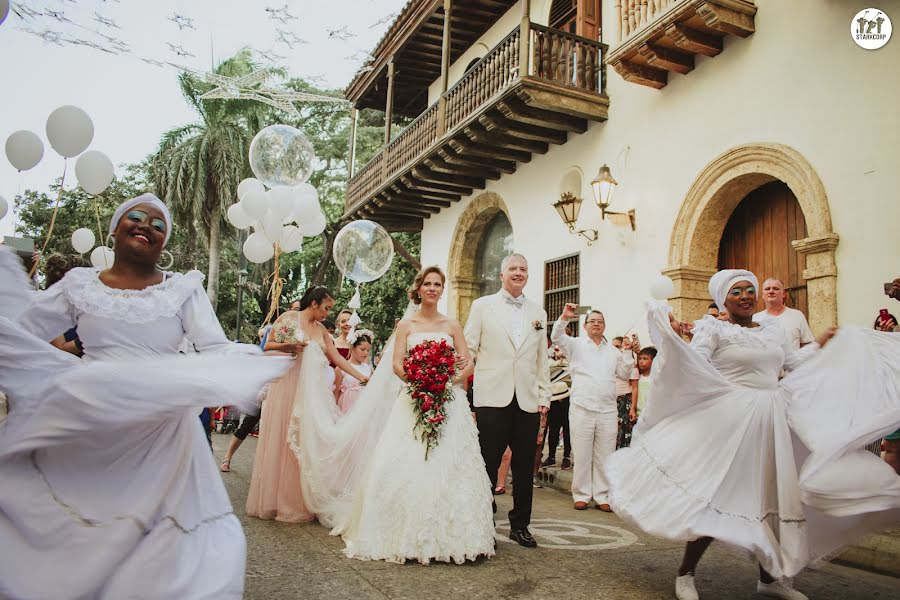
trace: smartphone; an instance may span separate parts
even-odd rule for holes
[[[579,305],[581,306],[576,307],[574,311],[576,315],[585,315],[589,313],[593,309],[589,306],[583,306]]]
[[[887,308],[882,308],[879,312],[880,319],[884,322],[887,322],[890,318],[890,314]]]
[[[893,286],[893,282],[888,282],[884,283],[884,294],[890,296]]]

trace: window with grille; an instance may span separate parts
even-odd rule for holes
[[[580,303],[580,257],[578,253],[571,255],[551,260],[545,262],[544,291],[544,307],[547,312],[548,319],[551,323],[559,317],[566,303]],[[569,335],[576,336],[578,332],[577,322],[571,322],[567,330]]]

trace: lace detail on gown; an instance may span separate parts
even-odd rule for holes
[[[72,305],[81,311],[102,318],[121,320],[127,315],[127,321],[134,323],[147,323],[160,318],[171,317],[177,314],[186,300],[194,293],[204,280],[204,275],[198,271],[191,271],[184,274],[166,272],[166,278],[161,283],[139,290],[121,290],[108,287],[100,281],[98,272],[90,268],[74,268],[56,285],[62,285],[66,297]]]
[[[414,417],[409,396],[404,387],[399,394],[354,503],[353,515],[343,535],[346,545],[345,556],[363,560],[384,560],[401,563],[411,559],[427,565],[431,560],[458,563],[494,554],[494,532],[490,486],[480,451],[477,433],[464,392],[460,387],[453,387],[453,398],[447,405],[447,418],[438,445],[430,451],[426,462],[424,445],[414,432]],[[452,339],[445,333],[414,333],[408,337],[408,348],[428,339]]]

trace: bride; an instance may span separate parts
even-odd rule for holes
[[[445,275],[436,265],[421,270],[408,293],[417,310],[408,310],[384,352],[391,360],[382,360],[356,404],[343,416],[333,402],[324,402],[329,394],[321,375],[328,361],[315,347],[307,350],[299,380],[290,434],[291,444],[301,464],[303,491],[310,507],[322,523],[333,528],[332,534],[343,536],[346,556],[363,560],[384,560],[401,563],[410,559],[426,564],[433,560],[459,563],[494,554],[494,531],[490,487],[479,448],[477,433],[461,383],[474,370],[459,322],[438,313],[437,304],[444,290]],[[403,361],[410,349],[427,340],[443,340],[453,345],[459,358],[451,398],[445,406],[446,417],[436,446],[428,452],[416,429],[412,400],[406,388]]]

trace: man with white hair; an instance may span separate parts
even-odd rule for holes
[[[769,278],[763,282],[763,296],[766,306],[766,310],[753,314],[753,321],[760,323],[769,320],[774,320],[778,321],[787,334],[788,339],[791,343],[794,350],[798,350],[803,346],[816,340],[810,328],[804,314],[800,311],[786,306],[785,301],[787,295],[782,281],[776,278]]]

